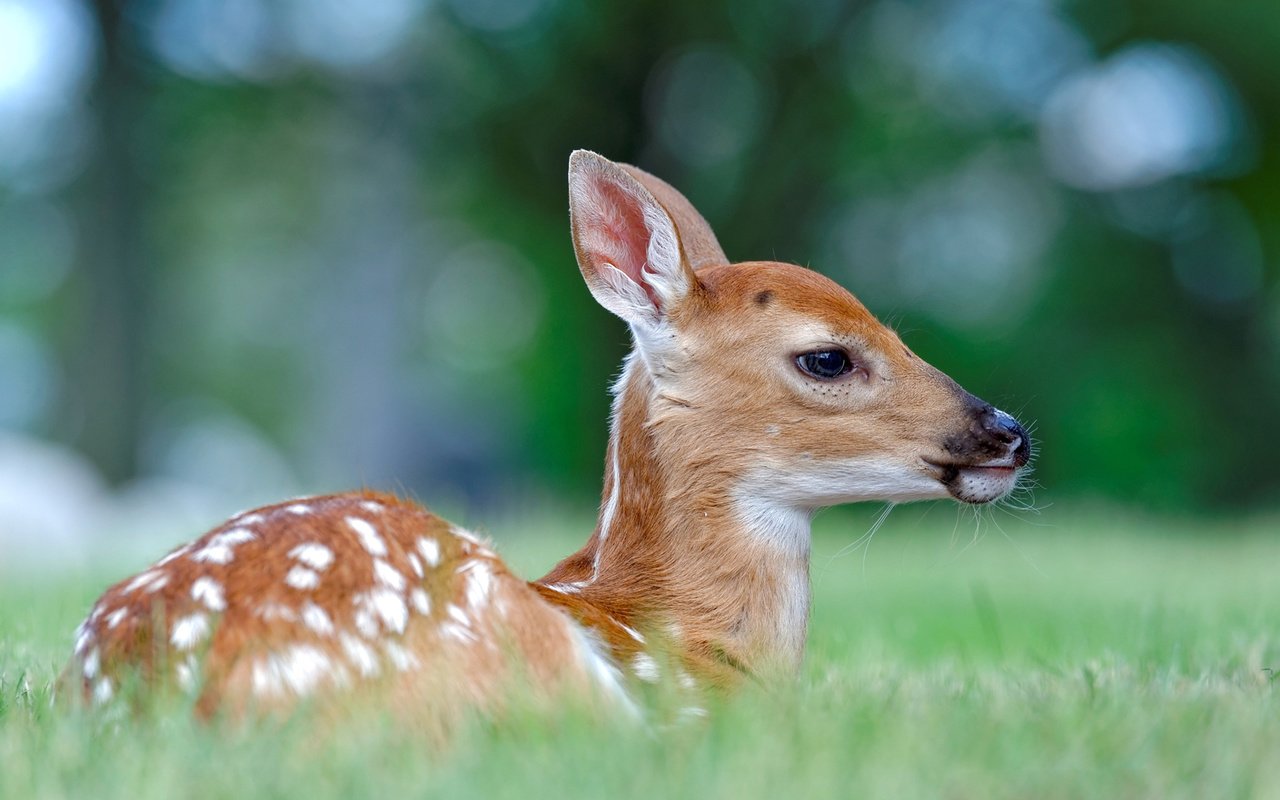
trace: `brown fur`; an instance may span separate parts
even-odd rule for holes
[[[519,675],[550,693],[567,682],[582,688],[586,679],[574,661],[566,617],[537,599],[537,591],[513,576],[489,548],[416,505],[385,494],[366,492],[301,499],[243,513],[182,548],[151,572],[165,579],[133,585],[134,578],[112,585],[95,604],[82,629],[83,637],[62,684],[78,683],[84,699],[91,700],[104,679],[115,688],[138,678],[147,686],[193,692],[197,711],[207,717],[219,712],[240,715],[251,705],[260,710],[292,706],[301,695],[363,683],[380,685],[389,697],[413,698],[407,715],[436,730],[470,710],[494,712],[509,681]],[[305,692],[273,680],[270,691],[255,691],[255,670],[298,647],[312,648],[328,661],[300,668],[294,677],[310,686]],[[352,599],[375,588],[401,598],[388,618]],[[206,619],[208,631],[184,649],[173,642],[175,626],[183,620]],[[248,531],[254,538],[231,544],[228,563],[199,558],[231,531]],[[367,520],[386,549],[382,556],[371,554],[345,520]],[[215,610],[191,592],[201,578],[215,581],[226,607]],[[492,575],[482,603],[468,600],[469,572],[479,566]],[[328,566],[316,567],[293,555],[299,546],[323,546],[332,556]],[[379,559],[404,580],[403,592],[379,581],[373,564]],[[285,576],[299,566],[316,574],[314,589],[290,585]],[[423,538],[438,544],[438,563],[430,566],[417,544]],[[191,656],[195,678],[182,688],[178,675]],[[327,624],[308,626],[307,609],[321,609]],[[353,660],[344,645],[351,641],[370,658]],[[427,602],[416,606],[411,592],[421,587]],[[398,662],[389,648],[413,661],[411,666]],[[461,624],[449,612],[460,608],[467,622]],[[377,625],[373,635],[360,633],[371,621]],[[99,668],[86,675],[85,664],[96,661]],[[355,616],[368,608],[369,617],[361,623]]]
[[[786,263],[748,262],[730,266],[707,223],[678,191],[644,171],[579,152],[570,160],[573,238],[583,276],[597,299],[633,324],[638,342],[617,389],[599,521],[587,543],[540,580],[527,584],[514,577],[486,546],[413,503],[374,493],[333,495],[271,506],[235,517],[138,577],[107,589],[82,626],[64,681],[100,702],[128,674],[149,686],[183,684],[202,715],[290,707],[301,697],[359,685],[382,693],[378,701],[442,734],[467,710],[496,714],[516,682],[546,699],[594,685],[608,694],[658,673],[730,690],[748,676],[792,671],[802,655],[808,615],[808,513],[823,505],[860,499],[944,497],[963,468],[995,487],[1029,456],[1024,445],[1011,466],[1020,427],[991,432],[992,411],[915,355],[843,288],[815,272]],[[821,380],[800,371],[797,356],[835,348],[850,355],[856,368],[837,379]],[[300,545],[329,552],[332,562],[298,575]],[[960,451],[997,462],[957,463]],[[217,598],[197,589],[201,580],[218,586]],[[438,548],[438,560],[427,559],[424,540]]]

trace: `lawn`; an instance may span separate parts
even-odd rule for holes
[[[814,612],[807,664],[792,684],[746,691],[699,722],[660,729],[594,722],[581,715],[512,719],[497,727],[476,724],[444,753],[373,712],[357,726],[320,733],[305,719],[238,730],[195,724],[181,710],[113,720],[50,709],[48,686],[69,651],[71,630],[105,583],[144,564],[102,564],[94,574],[0,574],[0,798],[351,797],[800,797],[1077,798],[1280,797],[1280,683],[1269,670],[1280,666],[1280,520],[1273,516],[1231,521],[1150,519],[1105,509],[1055,509],[1016,518],[998,510],[976,517],[971,510],[939,505],[898,508],[867,546],[857,541],[872,525],[876,509],[831,511],[817,521],[813,562]],[[524,574],[532,574],[577,544],[588,524],[545,521],[530,535],[528,519],[490,526],[500,547]]]

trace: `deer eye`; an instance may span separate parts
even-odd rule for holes
[[[854,365],[847,353],[839,349],[832,349],[805,353],[797,356],[796,362],[801,371],[810,376],[822,380],[833,380],[853,371]]]

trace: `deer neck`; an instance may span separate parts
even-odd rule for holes
[[[619,622],[656,633],[686,663],[726,667],[750,673],[795,667],[801,659],[808,630],[810,513],[762,502],[745,493],[735,464],[749,463],[749,453],[726,443],[733,431],[719,430],[713,421],[699,420],[697,408],[661,392],[643,359],[632,353],[616,388],[601,510],[595,531],[582,549],[559,564],[539,583],[599,610]]]

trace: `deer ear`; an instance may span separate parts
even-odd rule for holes
[[[683,194],[661,179],[630,164],[617,164],[639,182],[655,197],[675,223],[686,262],[695,271],[708,266],[730,264],[714,232],[705,219]]]
[[[619,165],[589,151],[579,150],[572,153],[569,164],[569,188],[572,235],[579,267],[589,288],[598,303],[632,325],[657,325],[688,295],[697,281],[684,255],[674,221],[649,190]]]

